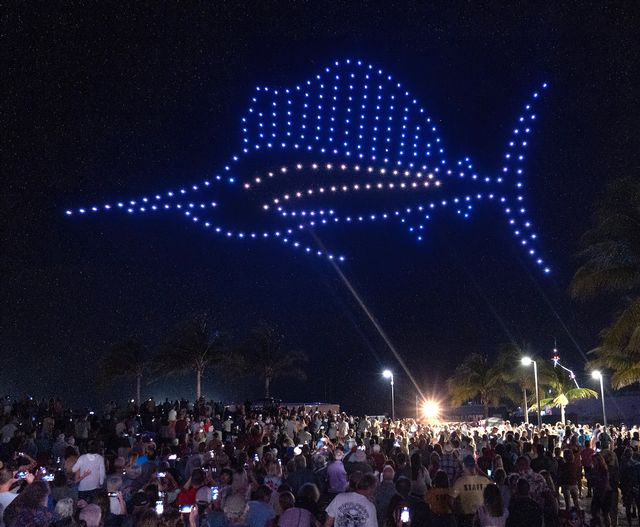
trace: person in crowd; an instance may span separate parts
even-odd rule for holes
[[[419,452],[415,452],[410,456],[411,476],[411,494],[422,499],[425,495],[428,488],[431,484],[431,478],[427,469],[422,465],[422,458]]]
[[[449,479],[445,471],[439,470],[433,475],[433,484],[427,491],[425,498],[426,503],[429,505],[431,512],[431,519],[433,527],[455,527],[455,521],[453,507],[453,499],[449,485]]]
[[[620,464],[620,487],[622,498],[622,502],[629,527],[631,527],[634,505],[636,509],[636,518],[640,499],[640,464],[637,460],[633,459],[633,449],[629,446],[623,450],[622,458]]]
[[[612,505],[612,491],[609,478],[609,472],[607,464],[601,453],[597,453],[593,458],[592,477],[592,482],[593,496],[591,504],[591,513],[594,520],[604,527],[610,527],[611,523],[610,513]]]
[[[25,487],[21,493],[17,495],[5,509],[3,516],[5,527],[49,527],[53,520],[53,516],[47,507],[49,492],[49,487],[47,483],[43,481],[35,481]]]
[[[509,515],[506,523],[506,527],[542,527],[543,523],[543,511],[541,506],[530,495],[530,488],[529,481],[524,478],[519,478],[516,485],[515,493],[511,499],[509,509]]]
[[[489,484],[485,486],[483,493],[483,504],[477,510],[473,522],[473,527],[505,527],[509,512],[504,506],[500,490],[496,484]]]
[[[270,503],[272,492],[271,488],[266,485],[260,485],[253,494],[253,499],[247,503],[246,522],[247,527],[267,527],[276,516],[275,512]]]
[[[348,479],[345,467],[342,460],[344,456],[342,450],[333,450],[333,461],[327,466],[328,490],[329,494],[332,495],[338,494],[343,492],[347,489]]]
[[[90,502],[98,490],[103,484],[105,480],[105,464],[104,459],[98,452],[98,444],[92,440],[89,444],[87,453],[80,456],[74,464],[72,469],[78,483],[78,498]]]
[[[378,527],[376,508],[372,502],[375,493],[376,483],[376,478],[371,474],[365,474],[359,481],[355,490],[347,492],[342,492],[336,495],[326,508],[327,516],[324,527],[332,527],[334,523],[338,526],[349,525],[357,525],[360,527]]]
[[[280,493],[278,498],[281,511],[282,511],[277,520],[277,527],[320,527],[311,513],[306,509],[301,507],[297,507],[294,495],[290,492],[286,491]]]
[[[457,520],[458,527],[471,527],[477,510],[483,503],[484,497],[484,488],[492,482],[487,477],[479,473],[475,460],[470,454],[463,459],[464,473],[455,480],[452,489],[452,494],[454,498],[454,508]]]
[[[567,448],[563,452],[563,463],[559,468],[558,478],[565,506],[565,510],[570,510],[572,501],[574,507],[579,507],[579,495],[578,482],[581,476],[581,469],[572,449]]]
[[[392,466],[387,465],[382,469],[381,481],[377,486],[374,496],[374,502],[377,512],[378,524],[382,525],[384,521],[391,499],[396,493],[394,481],[395,472]]]
[[[176,503],[179,505],[196,505],[196,496],[200,488],[206,487],[207,476],[204,470],[200,468],[195,468],[191,474],[190,478],[186,481],[176,499]]]
[[[530,462],[528,456],[520,456],[517,460],[516,465],[518,477],[526,479],[529,484],[529,491],[532,498],[539,504],[541,508],[544,506],[544,494],[548,487],[543,477],[539,474],[533,471],[530,467]]]
[[[423,496],[418,497],[411,494],[411,481],[405,476],[401,476],[395,483],[396,491],[404,504],[409,510],[410,522],[414,525],[429,525],[431,521],[431,511]],[[398,512],[397,508],[398,504],[395,504],[395,508],[392,506],[393,502],[393,497],[390,506],[390,519],[393,518],[392,521],[396,521]]]
[[[376,471],[377,486],[372,498],[378,524],[402,522],[404,507],[408,509],[411,525],[446,525],[452,511],[449,502],[455,496],[455,512],[461,513],[462,493],[457,492],[471,474],[483,478],[482,471],[470,465],[477,454],[484,469],[490,468],[505,508],[511,509],[521,477],[529,484],[528,496],[542,509],[546,527],[559,527],[564,522],[617,523],[617,495],[619,491],[629,520],[634,523],[640,485],[638,465],[639,428],[626,426],[545,425],[541,428],[506,421],[496,426],[484,426],[480,423],[424,423],[411,419],[364,418],[315,409],[275,407],[255,413],[247,404],[230,407],[206,401],[129,402],[121,407],[114,401],[105,406],[104,414],[72,413],[57,399],[47,404],[27,398],[11,402],[0,423],[10,437],[6,443],[0,443],[0,505],[10,517],[14,508],[10,503],[27,494],[29,484],[48,481],[48,511],[53,512],[57,503],[62,504],[51,520],[69,523],[63,512],[68,497],[75,501],[80,489],[83,498],[72,516],[76,523],[82,510],[89,514],[84,502],[99,506],[101,527],[154,527],[173,518],[190,523],[190,517],[176,512],[180,502],[191,501],[203,527],[245,526],[247,522],[247,501],[255,501],[257,488],[266,483],[272,488],[270,504],[278,518],[290,509],[303,508],[316,520],[325,523],[327,506],[338,493],[358,493],[365,473]],[[469,507],[469,515],[478,523],[485,504],[484,489],[492,483],[484,477],[481,491],[471,485],[466,491],[481,497]],[[74,470],[91,454],[103,458],[106,485],[100,482],[100,472]],[[182,420],[179,438],[175,442],[165,428]],[[590,482],[580,499],[581,470]],[[73,436],[88,428],[88,437],[74,444]],[[216,431],[224,432],[229,425],[225,443],[216,438]],[[581,507],[587,511],[587,517],[576,507],[575,482]],[[297,498],[293,508],[289,496],[280,500],[288,491]],[[569,510],[556,495],[557,490],[565,496]],[[158,500],[165,513],[154,516]],[[596,461],[596,448],[604,462],[604,468]],[[90,479],[98,474],[98,481],[89,486]],[[193,478],[193,469],[203,472]],[[446,484],[438,472],[442,467]]]
[[[294,465],[294,471],[288,474],[286,481],[291,488],[295,496],[302,486],[307,483],[315,483],[316,479],[313,471],[307,467],[307,460],[305,456],[300,454],[293,457]]]

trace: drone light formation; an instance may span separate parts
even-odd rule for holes
[[[304,82],[287,88],[257,87],[241,123],[242,140],[240,149],[219,172],[202,182],[141,197],[67,210],[67,216],[112,212],[134,214],[175,213],[218,236],[239,240],[276,240],[295,249],[333,260],[344,261],[346,256],[317,249],[308,231],[321,227],[380,222],[397,223],[418,241],[423,241],[426,223],[438,209],[450,209],[463,218],[469,218],[476,204],[484,202],[494,203],[500,207],[517,242],[545,274],[551,271],[537,249],[538,238],[525,203],[525,156],[537,118],[535,107],[547,85],[543,84],[524,105],[513,129],[497,170],[484,174],[478,172],[468,157],[452,162],[445,156],[445,149],[437,128],[418,101],[391,75],[363,61],[346,59],[334,63]],[[243,226],[233,215],[238,211],[250,211],[256,219]],[[241,204],[231,207],[221,196],[228,192]]]

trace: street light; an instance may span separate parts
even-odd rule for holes
[[[537,365],[536,361],[527,356],[521,358],[522,365],[527,366],[533,364],[534,368],[535,389],[536,395],[537,414],[538,420],[538,428],[541,429],[541,413],[539,395],[538,380]],[[528,408],[524,410],[528,412]]]
[[[607,425],[606,412],[605,407],[605,403],[603,383],[603,374],[598,370],[592,371],[592,378],[600,381],[600,387],[602,403],[603,420],[605,429],[606,429]]]
[[[392,420],[395,421],[395,409],[394,386],[394,377],[392,372],[388,369],[385,369],[382,374],[384,378],[389,379],[390,379],[391,392],[392,414]]]

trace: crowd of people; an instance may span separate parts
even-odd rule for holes
[[[91,527],[320,527],[557,527],[589,525],[616,526],[637,522],[640,490],[639,431],[637,427],[566,424],[545,425],[540,429],[528,424],[435,423],[351,415],[312,408],[285,408],[253,409],[250,404],[231,407],[200,401],[130,402],[122,408],[112,401],[99,411],[70,412],[59,400],[5,399],[0,424],[0,527],[86,526]],[[619,505],[625,510],[619,519]]]

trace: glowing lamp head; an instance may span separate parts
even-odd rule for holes
[[[594,370],[591,375],[592,375],[592,378],[598,380],[602,378],[602,373],[598,370]]]
[[[440,413],[440,405],[435,401],[429,400],[424,402],[422,408],[423,414],[426,419],[433,419],[437,418]]]
[[[384,378],[390,379],[393,377],[393,373],[389,370],[387,369],[383,371],[382,374]]]
[[[533,361],[530,357],[522,357],[521,362],[522,365],[527,366],[531,365]]]

